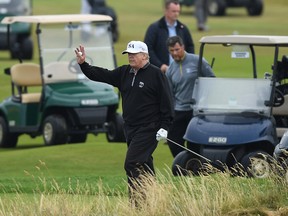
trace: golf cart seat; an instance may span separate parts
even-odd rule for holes
[[[61,82],[71,80],[77,80],[77,71],[70,71],[74,68],[73,67],[69,66],[69,62],[65,61],[60,61],[62,62],[52,62],[46,65],[45,64],[44,71],[44,75],[43,75],[45,83],[50,83]]]
[[[284,104],[278,107],[273,107],[273,115],[275,115],[288,116],[288,95],[284,95]]]
[[[288,56],[287,55],[283,55],[282,58],[281,65],[282,63],[282,69],[286,75],[287,78],[288,74]]]
[[[276,87],[284,94],[284,104],[278,107],[274,107],[273,110],[273,115],[284,116],[288,116],[288,87],[287,83],[281,83],[281,81],[288,78],[288,57],[287,55],[283,55],[282,57],[282,61],[278,61],[277,70],[277,79],[280,83],[280,85]]]
[[[287,55],[283,55],[282,58],[282,60],[277,62],[277,81],[280,82],[284,79],[287,79],[288,77],[288,57]]]
[[[13,88],[12,89],[14,98],[20,100],[20,102],[25,103],[38,103],[40,102],[41,94],[40,92],[32,93],[28,93],[28,89],[26,88],[33,86],[42,86],[42,81],[40,71],[40,67],[38,64],[32,63],[20,63],[12,66],[10,71],[11,75],[12,83]],[[14,90],[15,86],[18,92],[15,95]]]

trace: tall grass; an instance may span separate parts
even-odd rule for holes
[[[272,176],[267,179],[255,179],[243,177],[236,177],[232,178],[228,172],[219,172],[209,175],[178,177],[171,176],[169,170],[165,173],[161,172],[157,172],[157,179],[148,176],[142,178],[141,187],[145,190],[138,198],[137,207],[133,206],[127,197],[127,193],[122,190],[112,189],[108,188],[100,181],[93,185],[89,185],[82,182],[74,186],[67,182],[68,187],[62,188],[55,180],[47,181],[39,169],[39,176],[30,176],[41,181],[35,181],[35,191],[32,196],[21,192],[21,186],[14,196],[5,192],[0,198],[0,215],[3,216],[14,215],[12,216],[35,215],[49,216],[52,215],[74,215],[80,216],[93,215],[148,216],[161,216],[165,215],[178,216],[200,216],[205,215],[210,216],[227,215],[231,216],[238,215],[288,215],[288,207],[283,207],[287,201],[288,195],[287,183],[284,178],[280,178],[276,176]]]

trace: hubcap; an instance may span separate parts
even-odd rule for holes
[[[250,171],[253,176],[257,178],[266,178],[268,177],[270,172],[270,168],[269,164],[266,160],[259,158],[252,158],[251,161],[251,169]]]
[[[288,182],[288,170],[286,170],[285,173],[285,177],[287,184]]]
[[[211,1],[208,7],[210,8],[208,9],[210,14],[215,15],[216,14],[218,10],[218,6],[217,3],[216,3],[213,1]]]
[[[191,171],[195,174],[198,174],[202,166],[202,164],[200,160],[196,158],[194,158],[190,159],[188,162],[187,160],[186,169],[190,171]]]
[[[107,134],[110,140],[113,140],[115,137],[116,131],[116,127],[113,122],[110,122],[108,126],[108,133]]]
[[[44,127],[44,138],[47,143],[49,143],[51,141],[53,134],[53,128],[51,124],[52,123],[46,123]]]

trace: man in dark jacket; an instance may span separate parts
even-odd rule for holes
[[[189,53],[194,53],[194,45],[192,37],[187,27],[182,23],[178,19],[180,12],[180,5],[178,0],[164,0],[164,10],[165,8],[164,16],[157,21],[151,24],[148,28],[145,35],[144,41],[147,45],[149,50],[150,62],[155,65],[161,69],[161,71],[165,73],[169,65],[173,60],[168,51],[166,44],[166,42],[169,37],[178,35],[183,39],[185,46],[185,50]]]
[[[140,41],[132,41],[128,43],[127,48],[122,54],[128,54],[129,65],[124,65],[112,70],[90,65],[85,60],[85,51],[83,45],[75,50],[78,62],[84,74],[90,79],[96,81],[105,82],[118,88],[121,93],[125,134],[128,147],[125,163],[125,168],[128,179],[130,196],[133,201],[133,192],[140,188],[138,184],[142,176],[149,174],[155,175],[152,155],[157,146],[157,141],[167,137],[167,132],[173,117],[173,111],[172,98],[169,89],[169,85],[166,76],[155,66],[149,63],[149,58],[148,49],[146,44]]]

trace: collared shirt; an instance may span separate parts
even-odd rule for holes
[[[168,29],[168,33],[169,37],[176,36],[177,34],[176,30],[177,22],[176,20],[173,25],[170,25],[166,20],[166,24]],[[169,54],[169,63],[170,65],[173,60],[172,56]]]
[[[133,73],[134,75],[131,85],[132,87],[134,84],[135,78],[137,74],[137,71],[139,71],[131,67],[130,71],[129,72],[129,73]],[[145,69],[149,66],[150,62],[148,62],[141,68],[144,69]]]
[[[171,25],[166,21],[167,26],[169,35],[169,37],[176,36],[177,35],[176,31],[177,21],[175,21],[173,25]]]

